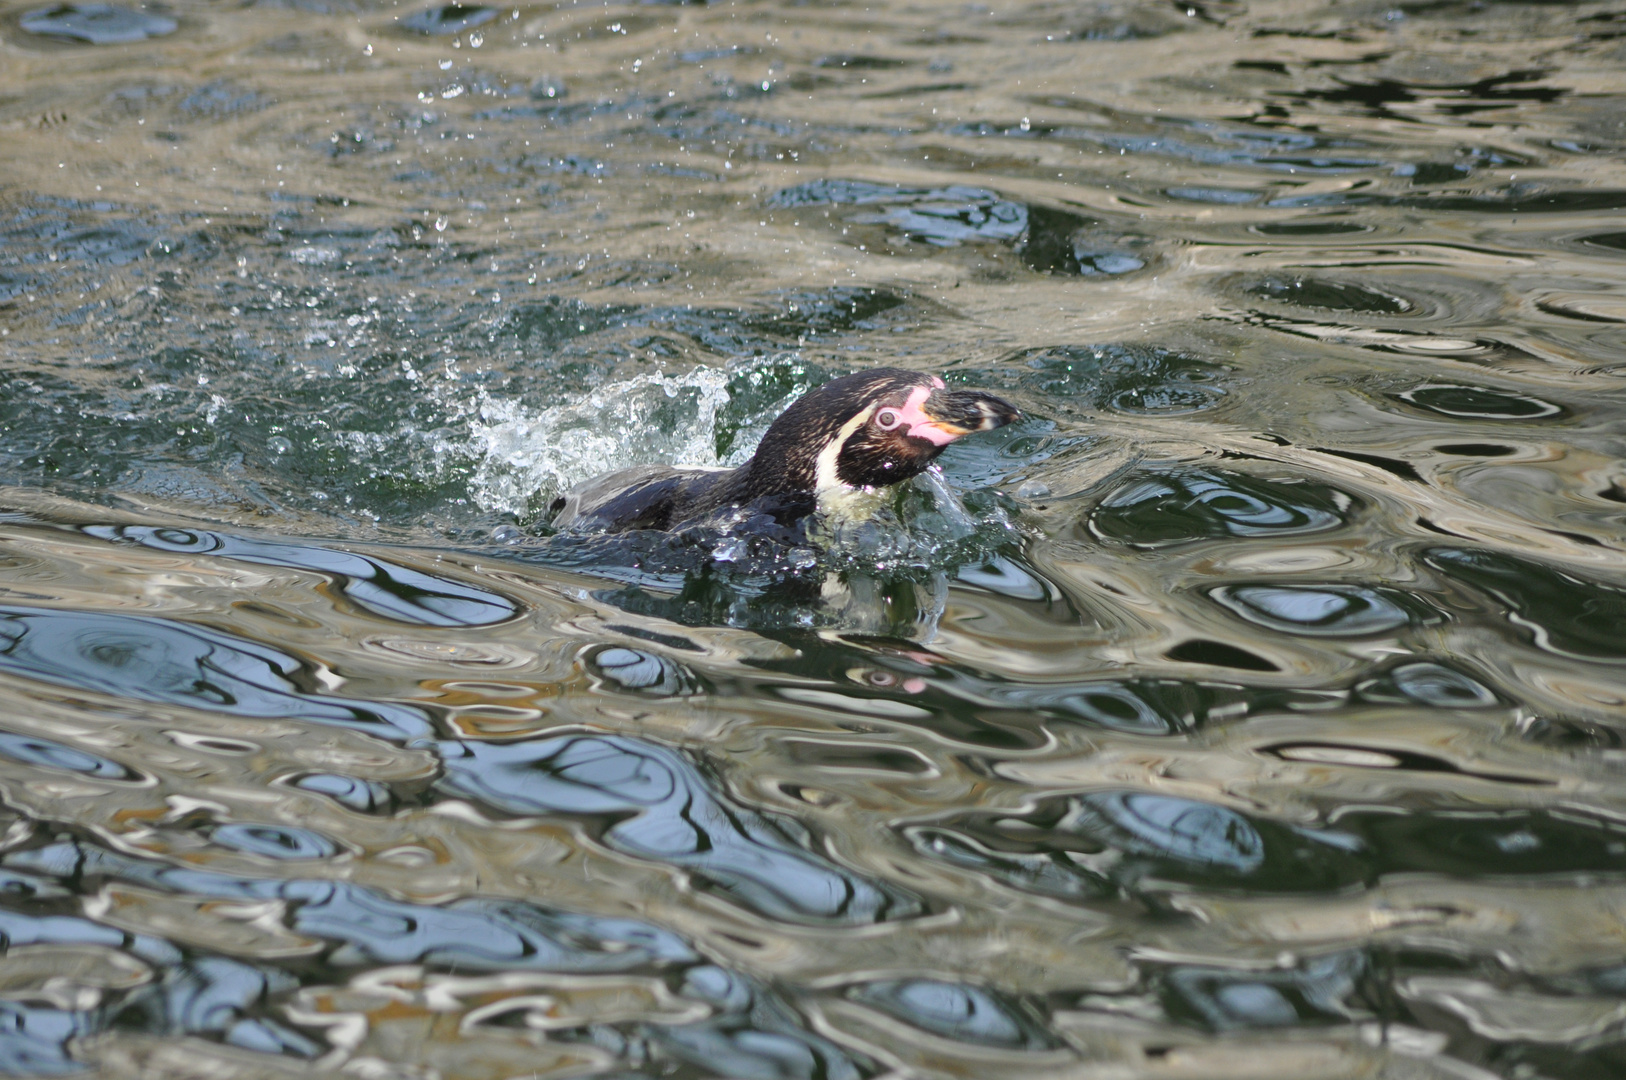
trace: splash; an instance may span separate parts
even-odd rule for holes
[[[824,554],[822,561],[828,568],[850,571],[932,575],[988,556],[1002,547],[1021,541],[1015,524],[996,494],[982,490],[963,497],[951,487],[940,466],[934,465],[912,481],[898,486],[896,494],[867,517],[846,520],[820,519],[813,524],[812,537]]]
[[[610,471],[643,464],[728,465],[741,451],[720,460],[715,449],[719,412],[730,402],[729,383],[735,375],[721,369],[698,367],[682,374],[652,373],[604,385],[577,399],[535,411],[516,401],[482,395],[473,411],[468,449],[478,463],[470,482],[471,497],[484,509],[527,517],[573,485]]]

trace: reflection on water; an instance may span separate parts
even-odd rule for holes
[[[1626,639],[1620,632],[1626,628],[1626,588],[1559,571],[1532,561],[1490,551],[1438,548],[1424,555],[1429,564],[1490,594],[1506,607],[1509,620],[1532,636],[1539,647],[1604,660],[1626,660]]]
[[[871,983],[857,988],[853,997],[929,1032],[957,1041],[1011,1049],[1046,1049],[1054,1044],[1040,1025],[1014,1005],[983,989],[923,979]]]
[[[1354,1018],[1353,997],[1365,972],[1360,955],[1334,954],[1307,961],[1298,969],[1249,971],[1184,965],[1170,968],[1163,976],[1164,1006],[1176,1015],[1184,1015],[1216,1031],[1274,1028],[1345,1023]]]
[[[61,4],[24,13],[17,21],[22,29],[33,34],[75,39],[98,45],[125,44],[173,33],[177,28],[177,21],[162,15],[132,10],[120,5],[94,4]]]
[[[1406,812],[1328,807],[1334,828],[1306,829],[1253,818],[1227,807],[1174,796],[1111,790],[1042,804],[1027,816],[993,818],[986,814],[909,830],[924,853],[977,869],[1016,888],[1081,898],[1090,895],[1079,887],[1057,890],[1071,876],[1093,884],[1092,893],[1104,898],[1119,890],[1137,898],[1168,889],[1172,881],[1223,889],[1242,887],[1254,892],[1330,892],[1359,882],[1371,886],[1387,874],[1420,872],[1467,877],[1567,876],[1578,881],[1626,872],[1626,848],[1616,822],[1542,811],[1508,810],[1455,811],[1420,808]],[[1349,766],[1433,771],[1438,763],[1362,750],[1302,746],[1275,750],[1286,759]],[[1518,783],[1518,777],[1486,777]]]
[[[1414,599],[1394,590],[1348,585],[1309,586],[1281,586],[1251,585],[1214,589],[1213,598],[1245,619],[1261,626],[1288,633],[1334,636],[1358,636],[1393,631],[1421,618],[1407,609],[1422,607]]]
[[[566,736],[532,743],[494,744],[469,743],[442,750],[449,788],[511,813],[562,813],[613,820],[601,833],[612,848],[696,871],[698,876],[762,914],[781,919],[809,918],[864,922],[914,913],[918,907],[911,899],[839,870],[812,852],[804,829],[794,821],[732,806],[712,794],[696,769],[670,750],[624,738]]]
[[[1331,487],[1292,481],[1269,481],[1232,473],[1198,471],[1139,480],[1123,487],[1099,501],[1090,517],[1090,527],[1098,536],[1144,547],[1164,546],[1209,537],[1265,537],[1317,532],[1338,527],[1355,505],[1353,498]]]
[[[516,614],[515,606],[501,595],[371,558],[312,546],[242,538],[195,530],[168,528],[88,526],[88,535],[132,542],[161,551],[210,554],[257,564],[308,570],[332,577],[346,597],[373,614],[409,623],[432,626],[477,626],[501,621]]]
[[[286,717],[353,728],[396,740],[422,737],[432,730],[423,711],[410,706],[348,702],[334,696],[311,692],[318,680],[310,663],[267,646],[259,645],[206,629],[161,619],[0,606],[0,671],[82,690],[245,717]]]
[[[1626,314],[1623,16],[1607,3],[1004,2],[978,6],[587,3],[32,3],[0,8],[0,1060],[6,1075],[826,1078],[987,1076],[1609,1078],[1626,1074],[1626,832],[1619,757],[1626,748],[1626,476],[1619,437]],[[886,363],[1010,397],[1024,420],[957,444],[865,521],[786,531],[747,517],[679,535],[553,536],[546,507],[576,481],[629,464],[738,465],[786,404],[831,376]]]
[[[967,369],[954,373],[957,380],[972,383],[991,383],[1025,391],[1048,404],[1048,411],[1103,407],[1129,414],[1179,414],[1216,406],[1225,392],[1222,365],[1161,347],[1117,343],[1103,346],[1059,346],[1023,351],[996,369]]]

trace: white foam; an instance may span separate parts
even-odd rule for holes
[[[732,374],[719,369],[698,367],[681,374],[652,373],[598,387],[577,399],[534,412],[516,401],[482,395],[470,421],[469,452],[478,463],[470,482],[470,496],[485,509],[522,515],[543,502],[581,482],[610,471],[643,464],[726,465],[715,454],[717,413],[730,401],[727,386]],[[747,443],[742,454],[748,456],[755,443]]]

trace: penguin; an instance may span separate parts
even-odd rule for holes
[[[750,460],[734,470],[649,465],[618,471],[584,483],[553,502],[553,529],[578,533],[618,533],[636,530],[677,531],[697,526],[737,509],[766,514],[783,527],[817,512],[842,517],[854,516],[879,490],[920,475],[951,442],[973,433],[995,429],[1020,418],[1018,409],[998,397],[975,391],[950,389],[939,377],[897,368],[876,368],[839,377],[809,391],[785,410],[768,429]]]

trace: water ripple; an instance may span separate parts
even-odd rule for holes
[[[700,880],[749,907],[775,918],[861,923],[916,914],[920,903],[905,893],[841,869],[812,850],[806,830],[789,818],[748,810],[716,795],[693,764],[669,749],[627,738],[579,735],[515,744],[460,743],[443,745],[448,787],[512,814],[566,814],[602,820],[603,840],[612,848],[689,869]]]

